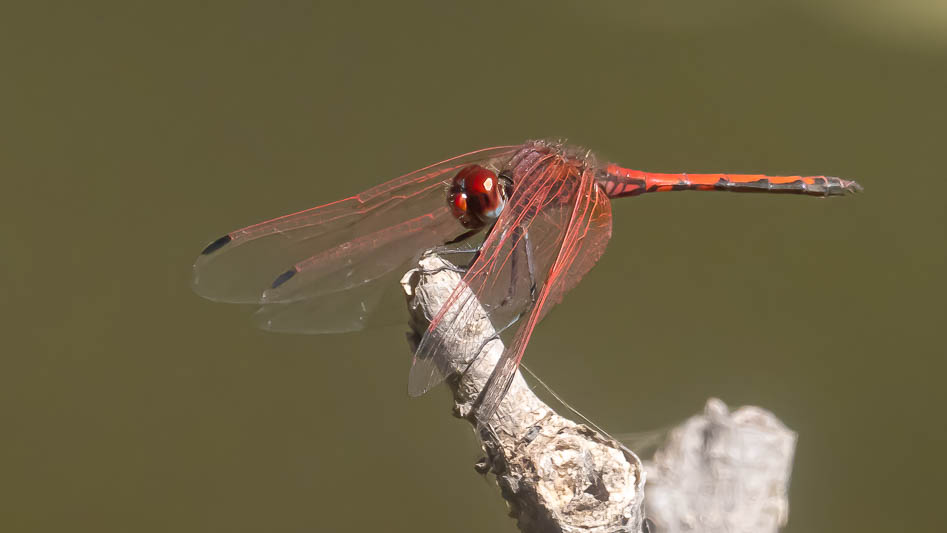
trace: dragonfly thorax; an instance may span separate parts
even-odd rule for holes
[[[447,200],[453,214],[464,227],[471,229],[477,229],[487,226],[497,219],[506,204],[513,181],[507,176],[503,174],[498,175],[494,172],[479,165],[469,165],[460,170],[453,178],[449,187]]]

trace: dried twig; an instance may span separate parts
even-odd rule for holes
[[[477,470],[493,472],[520,530],[526,533],[585,532],[637,533],[642,530],[645,472],[640,459],[623,445],[585,425],[575,423],[559,415],[534,395],[519,373],[493,419],[478,432],[486,455]],[[749,406],[730,413],[721,400],[710,399],[703,414],[693,417],[670,432],[666,443],[647,464],[652,476],[648,491],[647,512],[662,533],[697,531],[702,532],[774,532],[788,520],[788,485],[796,436],[769,412]],[[443,339],[449,348],[442,372],[448,379],[453,395],[455,415],[477,425],[472,413],[477,399],[504,347],[486,314],[475,299],[470,299],[464,339]],[[402,279],[412,318],[410,338],[414,346],[462,278],[452,265],[436,255],[428,255]],[[481,347],[473,354],[470,346]]]
[[[620,444],[581,424],[577,424],[558,415],[534,395],[521,376],[517,376],[494,418],[480,433],[486,456],[482,471],[492,470],[521,531],[528,533],[569,532],[638,532],[641,528],[644,476],[640,460]],[[445,375],[463,373],[462,377],[447,380],[453,391],[455,415],[471,420],[473,405],[504,348],[485,312],[477,308],[465,330],[469,342],[452,342],[456,346],[484,346],[480,353],[466,353],[467,349],[451,351],[442,371]],[[415,341],[426,330],[429,318],[436,314],[460,280],[460,275],[449,269],[451,265],[439,257],[431,255],[421,259],[420,268],[406,274],[402,282],[409,299]],[[470,305],[480,305],[472,298]]]
[[[730,412],[722,400],[711,398],[706,404],[704,412],[690,418],[671,431],[666,442],[645,465],[648,473],[647,513],[660,527],[661,533],[691,532],[712,533],[773,533],[788,522],[789,510],[788,490],[797,435],[768,411],[750,405]]]

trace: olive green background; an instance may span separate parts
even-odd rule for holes
[[[526,358],[534,370],[596,421],[619,433],[666,425],[699,411],[707,397],[767,407],[799,434],[788,532],[938,531],[943,527],[945,460],[944,326],[947,9],[936,2],[627,1],[479,2],[468,8],[445,2],[178,2],[4,3],[0,10],[0,289],[3,344],[0,371],[0,528],[8,532],[516,531],[494,486],[472,470],[478,452],[466,424],[451,418],[444,388],[415,401],[404,393],[410,357],[401,326],[322,338],[268,334],[253,329],[243,309],[202,301],[189,290],[190,264],[206,242],[237,227],[353,194],[400,174],[470,149],[548,136],[566,137],[626,166],[657,171],[713,171],[826,174],[859,179],[866,193],[837,199],[685,192],[616,200],[613,240],[598,266],[537,329]]]

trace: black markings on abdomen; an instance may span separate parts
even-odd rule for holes
[[[736,192],[760,192],[769,191],[771,185],[768,179],[761,179],[749,182],[733,182],[721,179],[718,183],[718,186],[725,190]]]

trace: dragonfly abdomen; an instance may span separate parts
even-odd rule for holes
[[[837,196],[861,191],[862,187],[856,182],[828,176],[770,176],[754,174],[700,174],[680,173],[676,174],[652,173],[624,168],[610,163],[597,178],[598,183],[610,198],[639,195],[644,193],[687,190],[713,190],[737,192],[756,192],[800,194],[814,196]]]

